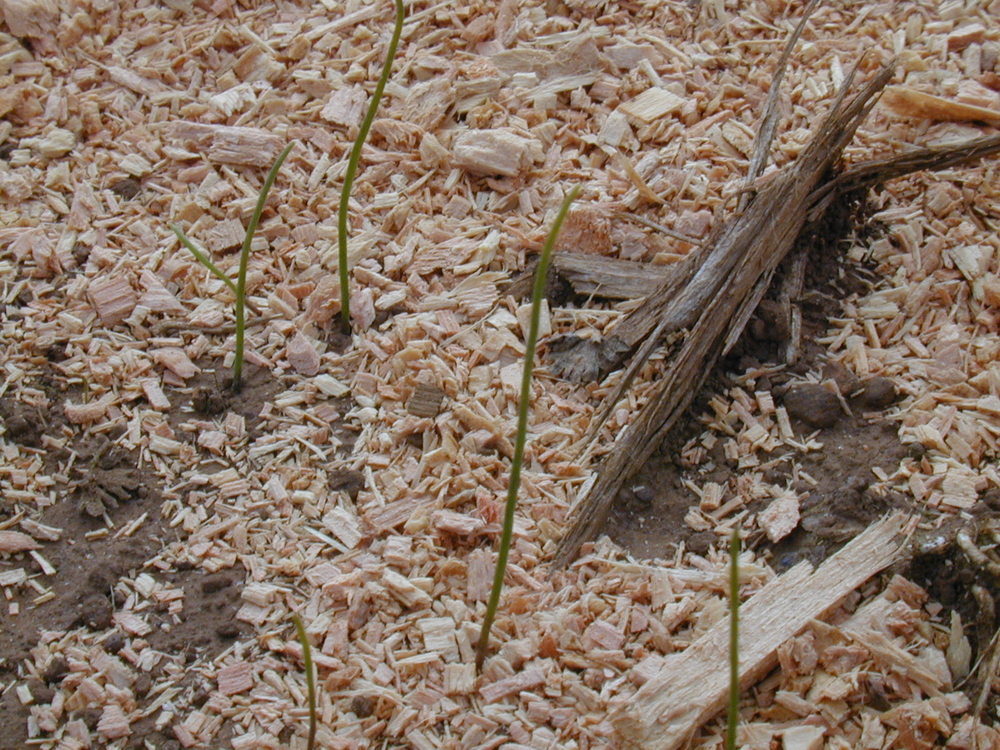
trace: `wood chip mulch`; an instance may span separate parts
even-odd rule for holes
[[[397,60],[354,187],[350,248],[356,335],[337,345],[336,208],[347,154],[382,64],[392,4],[330,1],[268,3],[5,0],[0,51],[0,398],[61,412],[65,424],[32,448],[0,433],[0,583],[6,598],[2,622],[24,621],[64,569],[45,550],[61,534],[41,517],[60,497],[70,466],[49,470],[43,459],[81,436],[106,436],[160,478],[162,518],[174,534],[145,565],[118,579],[109,628],[40,629],[29,659],[2,667],[0,689],[26,707],[29,747],[64,750],[137,747],[304,748],[307,719],[302,654],[289,616],[303,616],[319,672],[320,747],[473,750],[719,747],[725,727],[714,709],[727,652],[707,650],[726,622],[727,555],[666,548],[661,560],[638,560],[602,538],[563,572],[548,572],[571,511],[592,485],[599,460],[654,388],[663,358],[652,357],[592,444],[586,432],[623,372],[581,387],[538,372],[532,391],[531,432],[506,592],[494,630],[494,655],[477,676],[473,651],[492,577],[513,439],[528,308],[504,287],[540,248],[552,216],[572,184],[584,189],[560,244],[566,249],[670,266],[698,248],[617,216],[629,211],[695,239],[705,238],[738,196],[772,69],[805,4],[780,0],[677,2],[482,0],[410,4]],[[875,545],[878,563],[807,605],[790,587],[814,572],[807,562],[778,577],[761,549],[740,559],[746,609],[799,624],[748,663],[738,744],[752,749],[998,748],[992,715],[959,688],[974,666],[962,622],[905,578],[871,579],[897,557],[902,536],[976,510],[985,490],[1000,487],[996,463],[1000,425],[1000,190],[995,163],[897,180],[871,198],[883,235],[851,243],[847,256],[873,265],[882,280],[871,293],[850,295],[820,343],[856,378],[891,378],[902,397],[889,412],[902,440],[922,447],[878,484],[911,497],[916,517],[886,519],[893,531]],[[894,84],[845,152],[850,161],[991,133],[1000,121],[1000,3],[820,3],[788,65],[773,158],[776,167],[795,159],[855,63],[862,78],[897,57]],[[779,540],[798,524],[798,494],[763,471],[773,456],[823,450],[822,434],[797,432],[786,409],[753,379],[715,397],[683,459],[696,467],[718,443],[741,472],[730,484],[698,483],[686,524],[725,537],[734,526]],[[232,362],[232,295],[178,243],[167,225],[176,221],[229,272],[266,171],[288,141],[297,141],[273,188],[250,263],[248,363],[270,373],[276,392],[249,421],[233,407],[213,417],[180,409],[202,376],[226,377]],[[245,571],[238,618],[253,634],[193,660],[149,645],[155,632],[184,621],[186,594],[165,579],[177,567]],[[634,301],[549,307],[542,335],[607,333]],[[670,668],[704,680],[705,696],[671,698]],[[31,690],[58,660],[68,667],[41,701]],[[134,534],[147,517],[118,526],[109,512],[97,537]],[[67,395],[59,402],[37,385],[43,374]],[[838,385],[813,372],[801,378],[835,391]],[[114,634],[125,638],[116,653],[103,647]]]

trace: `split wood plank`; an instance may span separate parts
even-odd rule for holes
[[[803,561],[763,588],[740,609],[740,686],[745,690],[775,666],[777,647],[801,631],[814,619],[821,618],[851,592],[897,559],[910,519],[905,513],[893,513],[872,525],[814,571],[810,563]],[[633,697],[613,710],[610,719],[615,728],[621,750],[673,750],[683,745],[697,729],[724,708],[728,694],[728,656],[729,618],[719,622],[687,650],[667,656],[658,670]]]

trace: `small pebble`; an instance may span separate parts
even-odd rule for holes
[[[640,501],[647,504],[652,502],[655,497],[655,492],[652,488],[645,485],[639,485],[632,487],[632,494]]]
[[[782,399],[789,416],[816,428],[828,428],[834,426],[842,413],[840,403],[836,395],[819,385],[807,384],[791,388]]]

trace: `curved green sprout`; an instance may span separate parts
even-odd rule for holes
[[[238,274],[235,282],[225,273],[215,265],[206,252],[197,247],[175,223],[169,226],[180,241],[209,271],[222,280],[235,296],[236,336],[233,370],[232,390],[236,393],[240,392],[242,385],[242,370],[244,359],[246,280],[248,263],[253,237],[259,224],[269,192],[284,161],[294,146],[294,142],[288,144],[281,153],[269,172],[263,185],[253,214],[247,228],[241,250]]]
[[[351,325],[349,280],[347,264],[348,215],[348,205],[355,176],[357,171],[362,149],[372,125],[386,85],[389,77],[402,31],[404,16],[403,0],[395,0],[396,12],[395,25],[383,68],[364,119],[361,125],[350,155],[340,199],[338,219],[338,256],[341,299],[341,330],[345,335],[350,333]]]
[[[296,629],[298,638],[303,649],[303,656],[306,675],[308,697],[309,719],[309,730],[307,742],[307,750],[314,750],[317,728],[317,707],[315,681],[315,676],[310,643],[303,623],[298,614],[293,614],[292,619]]]
[[[541,305],[544,294],[548,269],[556,239],[572,202],[579,195],[580,187],[576,186],[566,196],[549,232],[536,269],[532,299],[532,306],[529,330],[526,343],[524,367],[522,377],[514,455],[512,461],[505,513],[497,564],[491,593],[476,649],[476,669],[480,671],[485,660],[492,626],[500,600],[511,542],[527,432],[527,422],[530,405],[530,389],[535,349],[537,343]]]
[[[738,529],[734,528],[730,543],[730,578],[729,582],[730,608],[731,615],[730,622],[730,672],[727,729],[725,744],[725,750],[735,750],[737,729],[740,691],[739,686],[739,608],[740,604],[739,593],[739,557],[741,544]]]

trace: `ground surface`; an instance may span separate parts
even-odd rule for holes
[[[746,535],[745,598],[803,559],[816,565],[887,511],[902,508],[920,519],[905,560],[894,569],[930,591],[929,602],[909,591],[887,622],[895,652],[820,630],[803,635],[743,701],[743,744],[756,748],[820,730],[827,748],[976,747],[998,738],[972,719],[992,680],[982,667],[963,683],[963,643],[984,656],[996,627],[992,574],[955,548],[959,528],[989,552],[1000,481],[995,466],[1000,425],[1000,196],[994,164],[902,180],[873,192],[823,237],[807,239],[810,274],[798,300],[804,330],[797,362],[782,364],[788,333],[763,309],[670,439],[620,496],[602,540],[568,571],[550,577],[547,562],[608,447],[642,402],[666,361],[651,362],[591,447],[582,438],[620,374],[580,386],[550,377],[544,336],[508,589],[484,674],[471,669],[506,489],[524,334],[524,305],[502,292],[540,247],[553,212],[571,183],[585,186],[561,249],[669,265],[698,249],[619,218],[626,210],[699,238],[728,216],[780,48],[803,9],[797,1],[411,3],[394,75],[364,156],[352,204],[351,254],[357,320],[350,341],[337,334],[336,207],[345,158],[386,49],[389,9],[366,3],[86,3],[70,7],[19,0],[0,7],[0,251],[0,536],[0,587],[0,748],[305,748],[304,677],[289,614],[302,615],[319,659],[325,747],[598,748],[614,742],[613,704],[629,700],[659,657],[683,651],[725,616],[726,537],[735,525]],[[828,3],[816,14],[790,60],[774,162],[788,164],[857,59],[862,78],[895,54],[898,85],[1000,111],[998,3]],[[233,345],[231,296],[177,242],[167,225],[176,220],[228,270],[266,170],[289,139],[297,145],[278,178],[252,257],[248,378],[238,397],[227,392]],[[994,131],[982,122],[941,123],[881,108],[871,114],[847,161]],[[628,304],[553,296],[549,319],[553,334],[606,335]],[[696,734],[696,747],[716,747],[722,729],[711,723]],[[980,711],[987,727],[997,719],[992,699]],[[866,602],[884,588],[878,579],[862,592]],[[857,600],[830,618],[846,622]]]

